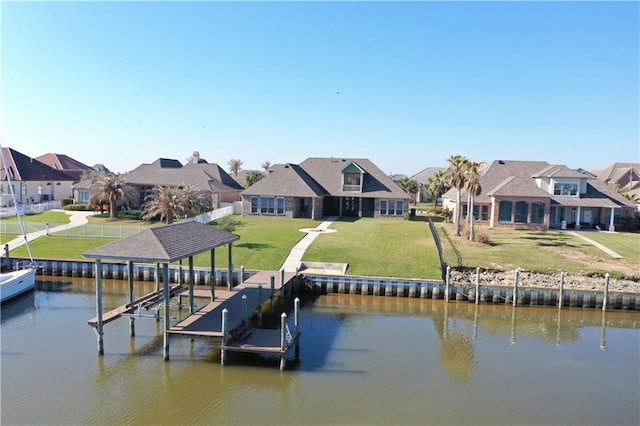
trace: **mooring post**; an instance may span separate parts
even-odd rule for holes
[[[280,276],[281,282],[281,297],[280,299],[283,304],[286,297],[285,277],[285,271],[286,270],[282,269],[280,271],[281,278]],[[297,275],[297,268],[296,270],[296,277]]]
[[[233,264],[231,264],[229,265],[228,276],[227,287],[229,291],[232,290],[233,286],[233,274],[234,268]]]
[[[270,309],[272,315],[274,312],[274,306],[275,286],[275,276],[273,273],[270,277],[271,294],[270,295]]]
[[[189,312],[191,315],[194,311],[195,313],[194,296],[195,277],[194,268],[194,257],[189,255],[188,262],[188,269],[189,283],[188,294]]]
[[[210,266],[211,270],[210,270],[211,302],[215,301],[215,288],[216,284],[215,265],[215,249],[211,249],[210,252]]]
[[[294,317],[295,335],[297,336],[299,332],[299,316],[300,304],[300,300],[297,296],[294,301]],[[295,350],[295,354],[296,358],[299,358],[299,339],[300,338],[296,337]]]
[[[606,311],[608,302],[608,298],[609,278],[609,273],[606,273],[605,276],[605,280],[604,293],[602,310],[605,311]]]
[[[163,263],[163,279],[164,315],[164,325],[163,329],[164,341],[164,360],[167,361],[169,360],[170,339],[169,333],[167,332],[170,326],[170,286],[169,267],[169,263]]]
[[[559,295],[558,306],[559,309],[562,309],[563,303],[564,282],[564,280],[565,274],[563,270],[563,272],[561,272],[560,281]]]
[[[241,265],[240,274],[239,282],[242,283],[244,282],[245,273],[245,269],[244,265]]]
[[[280,366],[280,370],[284,370],[286,366],[286,354],[285,350],[286,346],[286,325],[287,315],[283,312],[281,316],[281,349]]]
[[[476,270],[476,289],[475,300],[475,304],[479,304],[480,294],[480,267],[477,267]]]
[[[513,297],[513,301],[512,303],[514,307],[517,306],[518,289],[519,273],[520,272],[518,268],[516,268],[515,273],[514,280]]]
[[[262,300],[263,302],[262,295],[262,285],[260,282],[258,285],[258,327],[262,327]]]
[[[225,307],[222,311],[222,330],[221,353],[221,365],[224,365],[226,360],[226,354],[225,347],[227,344],[228,311]]]
[[[101,259],[95,259],[96,271],[96,303],[97,325],[96,330],[98,337],[98,355],[104,355],[103,327],[103,319],[102,310],[103,306],[102,297],[102,264]]]
[[[451,268],[452,267],[448,266],[447,266],[446,270],[445,285],[445,302],[449,302],[450,296],[449,297],[450,289],[450,288]]]
[[[129,289],[129,303],[133,302],[134,298],[134,283],[133,266],[133,262],[129,259],[127,262],[127,277]],[[135,336],[135,318],[131,317],[129,319],[130,332],[130,336],[133,337]]]
[[[248,323],[247,306],[247,295],[245,294],[243,294],[242,299],[242,317],[245,324]]]
[[[606,348],[606,314],[604,310],[602,313],[602,317],[601,334],[600,349],[604,351]]]

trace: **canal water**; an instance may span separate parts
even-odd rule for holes
[[[594,310],[471,304],[466,302],[445,304],[442,300],[394,298],[352,295],[301,296],[300,326],[302,333],[299,360],[291,352],[285,372],[279,370],[279,359],[230,352],[227,365],[221,367],[219,352],[208,339],[171,338],[170,361],[162,360],[162,320],[136,319],[134,339],[129,336],[129,319],[121,318],[105,326],[105,356],[98,356],[96,334],[86,321],[95,316],[94,280],[40,277],[36,291],[1,307],[1,421],[2,425],[179,424],[254,425],[287,424],[382,424],[405,425],[442,424],[577,424],[639,425],[640,314],[636,312],[603,312]],[[125,281],[104,281],[104,306],[110,308],[127,302]],[[153,291],[153,283],[136,283],[138,293]],[[186,309],[172,311],[176,318],[186,315]]]

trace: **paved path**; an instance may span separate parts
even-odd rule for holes
[[[576,232],[572,231],[568,231],[568,233],[577,237],[593,245],[608,254],[613,258],[622,259],[623,257],[612,250],[601,244],[583,235],[583,233]]]
[[[295,272],[299,266],[305,251],[309,246],[321,232],[313,231],[315,230],[322,231],[328,229],[331,224],[335,221],[336,217],[329,217],[315,228],[312,230],[308,230],[306,235],[293,247],[288,257],[280,269],[284,269],[285,272]]]
[[[85,225],[88,221],[88,217],[96,213],[92,211],[78,211],[56,210],[51,211],[61,211],[67,213],[70,217],[70,223],[54,227],[49,228],[49,233],[60,231],[70,228]],[[24,236],[18,236],[18,237],[8,242],[9,249],[12,250],[25,244],[25,240]],[[30,242],[41,236],[46,235],[47,231],[46,229],[40,231],[32,232],[27,234],[27,240]]]

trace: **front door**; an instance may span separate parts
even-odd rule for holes
[[[592,211],[590,210],[586,210],[585,209],[583,218],[585,223],[592,224]]]

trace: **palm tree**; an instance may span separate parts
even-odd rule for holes
[[[466,172],[465,190],[469,196],[469,200],[467,210],[467,214],[469,222],[469,241],[475,241],[473,208],[474,210],[474,198],[482,193],[482,189],[479,180],[482,168],[483,168],[484,164],[483,162],[469,162]]]
[[[238,172],[243,169],[241,167],[243,163],[243,161],[239,159],[232,159],[228,161],[229,171],[236,177],[238,176]]]
[[[258,171],[252,171],[246,176],[245,183],[246,187],[249,187],[260,180],[264,177],[264,174]]]
[[[456,194],[457,194],[454,220],[455,226],[455,235],[460,236],[460,203],[461,191],[464,187],[465,183],[465,172],[468,162],[467,158],[461,155],[453,155],[447,159],[449,166],[446,171],[447,179],[450,185],[456,189]]]
[[[212,204],[208,191],[202,190],[197,190],[190,184],[185,184],[179,187],[173,186],[164,186],[156,185],[153,189],[142,209],[142,218],[147,221],[157,216],[165,220],[166,224],[171,224],[177,219],[193,216],[210,209]]]
[[[90,195],[90,200],[94,204],[103,200],[108,202],[110,207],[110,218],[114,219],[117,218],[117,202],[121,200],[127,204],[136,202],[137,193],[136,188],[127,183],[125,175],[121,174],[99,174],[89,189]]]
[[[447,181],[446,176],[445,170],[440,170],[437,172],[428,179],[426,187],[426,191],[427,195],[433,199],[434,204],[434,208],[437,207],[437,199],[441,196],[450,188]]]
[[[271,162],[269,161],[265,161],[261,166],[264,171],[264,172],[268,172],[271,167]]]

